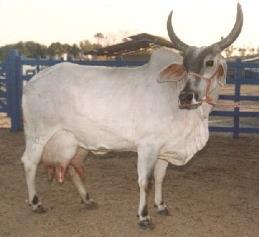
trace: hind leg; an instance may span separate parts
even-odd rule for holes
[[[35,184],[35,180],[37,168],[40,161],[43,148],[43,146],[39,144],[26,143],[26,149],[22,157],[22,161],[24,165],[26,180],[28,191],[28,198],[29,204],[34,212],[38,212],[41,213],[46,211],[42,205],[37,194]]]
[[[80,176],[73,166],[71,164],[68,169],[68,171],[70,175],[72,181],[77,190],[82,201],[87,209],[95,209],[97,208],[97,204],[95,203],[93,199],[91,199],[89,194],[86,190],[84,185]]]
[[[64,181],[66,171],[68,171],[70,175],[71,179],[77,190],[82,200],[87,207],[93,206],[94,203],[92,199],[90,199],[89,195],[86,191],[83,183],[81,179],[84,177],[84,164],[85,158],[88,153],[84,148],[78,147],[78,142],[75,137],[72,133],[64,130],[60,130],[53,135],[49,140],[45,146],[42,157],[42,162],[51,166],[49,170],[51,179],[54,175],[59,183],[63,183]],[[54,169],[52,168],[54,165]]]

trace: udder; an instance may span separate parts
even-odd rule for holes
[[[84,163],[85,158],[88,152],[84,149],[79,146],[77,141],[73,134],[67,131],[62,130],[57,132],[54,136],[52,136],[45,146],[43,152],[41,161],[43,165],[47,168],[48,172],[49,179],[52,180],[55,178],[59,183],[63,183],[67,175],[68,166],[72,166],[81,178],[84,178],[85,174]]]

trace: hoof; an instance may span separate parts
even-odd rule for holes
[[[88,202],[84,204],[85,205],[85,209],[88,210],[95,210],[99,208],[98,204],[96,202],[92,201]]]
[[[158,210],[157,212],[159,215],[166,216],[171,216],[171,215],[168,209],[166,208],[162,210]]]
[[[144,220],[142,220],[138,222],[139,226],[143,229],[150,229],[150,230],[154,229],[154,224],[148,219]]]
[[[31,210],[35,213],[42,214],[47,212],[47,209],[45,208],[41,205],[38,205]]]

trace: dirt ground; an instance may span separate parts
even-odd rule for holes
[[[20,160],[24,147],[23,133],[12,133],[7,129],[0,129],[0,236],[31,237],[51,236],[108,237],[168,236],[181,237],[218,237],[254,237],[259,236],[259,137],[243,137],[235,140],[230,137],[224,136],[212,135],[207,146],[186,165],[182,167],[169,166],[164,186],[165,200],[171,212],[171,216],[161,216],[157,214],[153,206],[153,187],[149,200],[149,210],[156,228],[152,230],[143,230],[138,227],[136,214],[138,203],[138,192],[136,168],[136,154],[127,152],[126,153],[110,154],[100,158],[91,156],[86,160],[87,173],[86,186],[92,196],[100,206],[97,210],[85,210],[74,188],[69,181],[62,185],[48,182],[46,172],[41,166],[38,171],[37,182],[38,193],[49,212],[42,214],[32,213],[26,202],[27,192],[23,170]]]

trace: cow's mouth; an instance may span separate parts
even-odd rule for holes
[[[197,100],[197,102],[188,104],[187,103],[181,104],[179,104],[179,108],[182,109],[186,109],[190,110],[198,108],[202,103],[202,101],[198,102]]]

